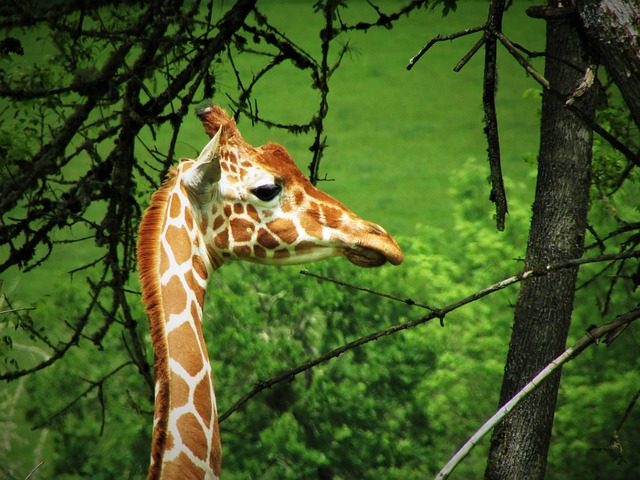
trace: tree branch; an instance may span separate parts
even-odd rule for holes
[[[312,276],[321,280],[326,280],[336,284],[368,293],[381,296],[413,306],[427,308],[432,311],[427,315],[374,332],[339,347],[299,366],[281,373],[265,381],[258,381],[253,388],[238,400],[219,417],[219,421],[222,422],[260,392],[286,380],[291,381],[299,374],[316,366],[339,356],[346,352],[383,337],[420,325],[436,318],[441,319],[441,326],[445,315],[463,306],[531,277],[547,275],[549,273],[561,270],[573,268],[582,265],[619,259],[640,258],[640,251],[630,251],[617,254],[602,255],[595,257],[575,259],[556,264],[543,265],[534,269],[527,270],[498,282],[446,306],[441,309],[431,308],[408,299],[401,299],[392,295],[384,294],[359,287],[343,282],[316,275],[311,275],[306,270],[303,274]]]
[[[464,459],[484,436],[507,415],[530,393],[534,390],[554,371],[577,356],[592,344],[597,344],[599,339],[622,327],[627,326],[640,317],[640,309],[635,309],[602,326],[591,329],[573,345],[552,361],[491,417],[482,426],[462,447],[436,476],[436,480],[447,479],[460,462]]]

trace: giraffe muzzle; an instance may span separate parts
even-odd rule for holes
[[[352,263],[361,267],[377,267],[382,265],[387,262],[393,265],[399,265],[403,260],[403,254],[400,248],[394,239],[381,227],[373,223],[365,222],[365,226],[358,231],[354,232],[353,239],[349,248],[345,249],[344,256]]]

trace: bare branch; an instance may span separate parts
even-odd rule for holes
[[[219,417],[220,423],[227,418],[260,392],[286,380],[291,380],[297,375],[316,366],[339,356],[346,352],[383,337],[420,325],[436,318],[441,319],[441,326],[445,315],[463,306],[531,277],[547,275],[549,273],[561,270],[574,268],[582,265],[619,259],[640,258],[640,251],[630,251],[617,254],[603,255],[595,257],[575,259],[551,265],[544,265],[533,269],[527,270],[498,282],[446,306],[441,309],[427,307],[431,312],[430,314],[374,332],[339,347],[299,366],[284,372],[266,381],[258,381],[255,386],[238,400]],[[426,307],[410,300],[401,299],[392,295],[384,294],[317,275],[311,275],[318,279],[330,281],[339,285],[363,291],[411,305]],[[304,275],[310,275],[307,271]]]
[[[530,393],[534,390],[554,371],[577,356],[592,344],[597,344],[600,338],[604,337],[622,326],[627,326],[640,317],[640,309],[635,309],[602,326],[591,329],[573,345],[552,361],[489,419],[481,427],[450,460],[436,476],[436,480],[447,479],[460,462],[464,459],[485,435],[506,416]]]

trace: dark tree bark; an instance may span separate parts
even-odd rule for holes
[[[640,0],[578,0],[576,4],[581,22],[590,42],[599,54],[600,60],[606,68],[609,75],[618,86],[636,124],[640,129],[640,61]]]
[[[575,16],[562,19],[548,20],[545,75],[552,88],[543,94],[538,177],[525,268],[581,257],[587,220],[591,165],[592,131],[576,114],[567,109],[565,102],[580,82],[590,61]],[[523,281],[516,306],[515,319],[499,404],[504,404],[549,362],[564,350],[572,312],[577,270],[567,270]],[[544,479],[545,470],[560,376],[556,374],[535,391],[494,430],[485,479]],[[582,111],[581,117],[592,117],[594,112],[593,94],[590,90],[575,101],[574,106]]]

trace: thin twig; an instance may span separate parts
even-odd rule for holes
[[[78,402],[89,394],[93,389],[98,388],[99,396],[100,398],[102,394],[101,389],[103,384],[111,377],[127,366],[134,365],[134,361],[127,361],[110,372],[97,381],[90,381],[90,386],[77,396],[70,402],[62,408],[50,416],[44,421],[32,427],[31,430],[36,430],[46,426],[50,425],[53,420],[63,415],[68,411]],[[104,403],[100,400],[103,409],[102,414],[101,430],[104,428]]]
[[[474,27],[450,34],[446,35],[438,35],[434,37],[413,57],[409,61],[406,67],[407,70],[411,70],[420,58],[436,43],[448,40],[452,40],[471,34],[484,30],[485,26],[481,24],[481,26]]]
[[[404,303],[408,305],[426,309],[436,313],[438,310],[425,304],[418,303],[410,299],[403,299],[393,295],[380,292],[364,287],[357,286],[343,281],[309,272],[307,269],[302,269],[300,274],[316,278],[321,280],[328,281],[335,284],[379,296]]]
[[[550,83],[523,57],[512,42],[501,32],[495,32],[494,35],[496,36],[509,52],[531,76],[546,90],[550,90]]]
[[[445,466],[436,476],[436,480],[447,479],[460,462],[465,458],[484,436],[520,403],[525,397],[539,386],[541,382],[559,367],[573,359],[589,346],[598,342],[600,338],[617,329],[623,325],[627,325],[640,317],[640,309],[635,309],[602,326],[591,329],[573,345],[552,361],[491,417],[482,426],[456,453]]]
[[[238,400],[219,417],[219,421],[222,422],[260,392],[281,382],[287,380],[291,381],[297,375],[316,366],[339,356],[346,352],[378,339],[425,323],[435,318],[439,318],[442,322],[445,315],[463,306],[531,277],[545,275],[551,272],[580,266],[585,264],[608,261],[616,259],[635,258],[640,258],[640,251],[629,251],[618,254],[603,255],[596,257],[569,260],[556,265],[545,265],[535,269],[527,270],[496,283],[459,300],[440,309],[434,309],[427,315],[374,332],[339,347],[299,366],[288,370],[266,381],[258,381],[253,388]],[[404,299],[358,287],[353,287],[371,294],[383,296],[390,299],[407,303]],[[338,284],[344,283],[316,275],[316,278],[326,279]]]

